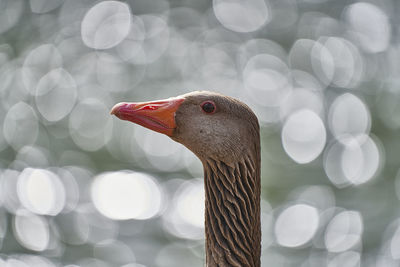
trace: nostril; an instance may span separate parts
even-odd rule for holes
[[[143,107],[142,110],[153,110],[157,109],[157,106],[153,105],[147,105]]]

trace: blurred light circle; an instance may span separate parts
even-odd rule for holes
[[[298,247],[303,245],[310,241],[313,237],[318,229],[319,219],[318,211],[314,207],[304,204],[297,204],[287,208],[280,213],[276,221],[275,226],[275,234],[278,244],[282,246],[289,247]]]
[[[8,146],[8,145],[5,139],[4,135],[3,131],[4,133],[3,126],[3,118],[0,118],[0,152],[7,148]]]
[[[332,81],[334,73],[335,65],[334,57],[326,47],[317,42],[314,42],[312,47],[311,50],[311,62],[312,68],[317,77],[323,82],[323,83],[328,84]]]
[[[2,81],[0,84],[0,102],[2,105],[2,110],[11,108],[15,104],[28,97],[28,93],[23,83],[22,74],[22,68],[17,66],[16,62],[8,62],[3,65],[0,69],[0,80]]]
[[[358,49],[352,43],[347,40],[343,38],[335,37],[323,37],[318,40],[330,53],[332,56],[334,64],[334,72],[332,80],[332,84],[338,87],[348,88],[352,88],[356,87],[359,83],[362,77],[364,66],[363,62],[363,58],[360,53]]]
[[[30,0],[30,6],[33,13],[40,13],[38,14],[46,13],[55,9],[59,7],[63,2],[63,0]]]
[[[343,172],[342,163],[342,156],[344,149],[344,145],[337,141],[331,144],[325,151],[324,156],[324,169],[327,176],[332,183],[337,187],[342,188],[347,186],[351,184],[345,176]]]
[[[177,236],[190,239],[204,239],[204,224],[205,200],[204,183],[202,179],[195,179],[193,180],[187,181],[180,185],[174,195],[170,209],[166,212],[164,214],[163,218],[168,231]]]
[[[95,207],[91,201],[90,204],[82,205],[78,207],[78,210],[84,220],[83,222],[85,227],[88,226],[89,228],[87,232],[85,230],[84,234],[88,233],[87,239],[86,243],[93,244],[104,241],[117,238],[119,233],[119,224],[115,221],[107,217],[100,213]]]
[[[72,111],[69,118],[69,128],[70,134],[74,142],[81,148],[85,150],[92,151],[98,150],[108,143],[111,136],[113,123],[112,118],[109,114],[109,108],[104,105],[103,103],[96,99],[92,98],[88,98],[76,105]]]
[[[80,58],[83,54],[88,52],[90,50],[85,46],[83,45],[81,37],[78,33],[78,31],[76,28],[76,21],[74,24],[63,27],[58,34],[56,38],[56,43],[58,50],[62,53],[64,61],[63,64],[64,68],[68,67],[74,62]]]
[[[181,190],[174,201],[177,210],[177,214],[184,222],[195,226],[200,228],[204,228],[204,202],[205,194],[203,184],[198,182],[198,183],[187,184],[181,188]]]
[[[292,88],[289,78],[289,69],[283,61],[277,57],[265,54],[260,54],[250,58],[243,71],[243,82],[246,90],[252,100],[262,106],[279,106],[282,101],[288,96]]]
[[[171,13],[170,6],[172,3],[168,2],[170,1],[164,0],[150,1],[146,0],[134,0],[127,2],[129,3],[142,14],[152,13],[159,14],[169,14],[170,11]],[[188,5],[190,5],[189,2]]]
[[[243,34],[238,34],[232,31],[218,25],[215,25],[214,17],[212,17],[213,22],[211,23],[215,26],[208,27],[206,25],[202,25],[203,27],[206,26],[205,30],[201,28],[201,35],[197,38],[197,42],[198,42],[206,47],[211,47],[215,44],[217,48],[221,45],[225,46],[230,44],[233,45],[233,44],[240,45],[244,39],[240,37]],[[205,18],[207,20],[212,15],[211,11]],[[207,21],[206,24],[209,24]],[[230,51],[225,51],[228,52]]]
[[[277,43],[273,41],[266,39],[251,39],[244,44],[239,48],[238,55],[238,62],[240,67],[244,68],[250,58],[260,54],[268,54],[276,57],[283,61],[286,61],[287,54],[283,47]]]
[[[61,153],[61,154],[58,161],[57,162],[59,166],[75,166],[73,165],[85,167],[93,170],[95,169],[95,165],[92,159],[89,155],[82,151],[72,150],[66,150]]]
[[[286,93],[290,88],[290,86],[285,76],[276,71],[272,70],[255,70],[246,76],[245,85],[249,92],[250,96],[254,96],[254,100],[259,100],[256,102],[261,102],[264,104],[270,104],[269,106],[273,104],[279,105],[279,104],[282,99],[281,95]],[[272,100],[277,100],[276,102]]]
[[[330,260],[329,263],[327,267],[360,267],[361,265],[361,257],[360,253],[353,251],[347,251],[337,255]]]
[[[142,80],[147,66],[133,66],[128,64],[119,58],[109,53],[99,51],[87,53],[80,57],[72,63],[71,72],[77,84],[79,85],[86,86],[98,83],[106,90],[105,93],[114,92],[125,92],[134,87]],[[97,94],[94,90],[93,98],[99,98],[105,103],[111,99],[109,98],[102,98],[103,93]],[[83,89],[79,86],[79,97],[83,98],[84,94]]]
[[[77,211],[71,211],[67,213],[60,214],[52,219],[56,223],[59,234],[59,239],[63,242],[70,245],[82,245],[88,242],[90,227],[87,218],[87,214]]]
[[[127,263],[133,262],[135,261],[135,257],[131,248],[126,244],[118,240],[106,240],[95,244],[93,254],[95,258],[109,262],[110,262],[115,266],[121,266]]]
[[[77,184],[76,190],[78,190],[77,194],[79,194],[79,199],[81,203],[86,203],[91,202],[90,191],[86,190],[90,185],[92,181],[94,175],[92,169],[94,165],[88,164],[85,158],[82,158],[82,154],[75,153],[70,156],[75,156],[79,164],[76,164],[78,166],[74,166],[75,164],[69,164],[69,166],[62,167],[74,177]],[[63,181],[69,179],[67,174],[66,178],[62,171],[59,171],[59,175],[62,177]],[[66,185],[67,189],[69,187]],[[78,204],[77,208],[80,206]],[[90,167],[92,170],[89,170]]]
[[[63,118],[70,113],[77,99],[77,91],[75,82],[72,76],[65,70],[60,68],[51,71],[41,78],[38,83],[35,96],[36,105],[39,111],[44,118],[49,121],[57,121]]]
[[[383,162],[381,149],[382,149],[381,145],[374,139],[368,136],[362,136],[358,138],[353,138],[345,137],[345,141],[337,141],[331,144],[324,156],[324,169],[329,179],[338,187],[343,187],[350,184],[359,185],[367,182],[375,176]]]
[[[121,172],[115,172],[111,173],[105,173],[97,176],[91,186],[91,197],[96,208],[106,217],[117,220],[138,219],[143,220],[151,218],[157,215],[161,207],[161,191],[155,179],[148,175],[143,173]]]
[[[39,127],[36,114],[32,107],[24,102],[18,102],[9,109],[5,117],[3,125],[3,131],[4,137],[8,144],[12,146],[16,150],[26,145],[34,144],[38,136],[39,131]]]
[[[346,178],[354,184],[357,185],[362,184],[370,180],[375,175],[379,168],[381,164],[381,155],[380,150],[377,143],[371,137],[367,137],[365,141],[360,144],[358,140],[351,143],[347,145],[345,150],[342,156],[342,165]],[[352,169],[357,169],[358,168],[357,172]]]
[[[4,44],[0,44],[0,63],[2,67],[7,63],[12,60],[15,56],[14,49],[13,47],[6,43],[2,43]]]
[[[393,259],[398,260],[400,259],[400,227],[397,227],[397,228],[393,234],[393,235],[390,240],[390,252]]]
[[[22,254],[16,256],[17,258],[25,263],[30,267],[57,267],[55,263],[54,263],[49,259],[44,256],[34,255],[24,254],[20,255]]]
[[[24,9],[24,5],[25,1],[21,0],[2,0],[1,2],[0,17],[0,34],[5,32],[7,31],[15,25],[19,20],[22,14]]]
[[[134,30],[129,35],[126,43],[124,42],[116,48],[122,58],[134,64],[147,64],[152,63],[159,59],[164,53],[169,46],[170,32],[167,22],[160,16],[147,14],[136,17],[133,22],[135,23]],[[137,34],[134,36],[131,34]]]
[[[112,136],[109,143],[107,145],[107,149],[112,155],[114,157],[120,160],[124,160],[126,162],[135,162],[138,158],[142,158],[145,156],[141,153],[136,152],[141,149],[140,148],[135,140],[136,140],[135,133],[137,127],[132,127],[132,125],[127,123],[114,123],[112,131]]]
[[[12,258],[9,258],[5,264],[6,267],[32,267],[27,264],[29,263],[26,263],[20,260]]]
[[[362,218],[360,213],[356,211],[343,211],[338,214],[331,220],[326,229],[325,236],[325,246],[328,251],[336,253],[345,251],[350,249],[360,242],[363,229],[363,225]]]
[[[1,198],[3,206],[7,209],[7,211],[13,214],[15,214],[20,207],[21,205],[17,195],[17,184],[19,173],[19,172],[14,170],[8,169],[5,170],[1,172],[0,173],[0,180]]]
[[[154,266],[161,267],[166,267],[187,266],[204,266],[204,259],[193,253],[188,245],[183,244],[176,242],[170,242],[161,249],[157,251],[157,255],[154,255]],[[135,267],[141,267],[140,265],[138,266],[132,266]]]
[[[371,262],[376,265],[373,266],[380,267],[397,267],[398,265],[398,261],[391,259],[390,256],[388,256],[384,254],[379,254],[375,256],[375,255],[371,257],[371,258],[375,259]]]
[[[82,101],[88,98],[95,98],[98,100],[102,101],[103,103],[112,104],[114,104],[110,102],[114,101],[112,97],[110,97],[111,90],[116,89],[114,88],[106,88],[95,81],[94,83],[91,83],[83,85],[79,87],[78,100]],[[117,88],[116,91],[112,91],[115,92],[117,91],[120,92],[122,91],[118,90],[122,88]]]
[[[274,239],[274,221],[275,219],[273,215],[273,211],[271,205],[266,200],[262,199],[261,200],[260,206],[261,210],[261,226],[262,232],[261,245],[263,249],[269,247],[272,243]]]
[[[236,64],[228,53],[229,50],[237,48],[232,48],[233,44],[222,44],[209,48],[205,48],[202,50],[203,62],[200,67],[201,68],[200,72],[206,88],[222,88],[228,90],[235,86],[238,77],[238,73],[236,69]]]
[[[374,4],[363,2],[358,2],[347,7],[344,14],[347,23],[350,31],[349,34],[353,35],[354,38],[366,52],[375,53],[382,52],[386,50],[389,44],[391,36],[391,25],[387,14]]]
[[[27,91],[33,95],[35,94],[38,81],[46,74],[50,71],[57,68],[61,68],[63,61],[62,56],[58,49],[52,44],[43,44],[31,50],[25,59],[22,70],[22,74],[23,82]]]
[[[107,90],[107,92],[120,92],[129,91],[136,84],[140,82],[144,74],[144,70],[140,69],[140,66],[133,69],[127,64],[119,58],[103,52],[98,52],[95,59],[96,73],[96,77],[99,84]]]
[[[71,218],[70,213],[63,213],[53,219],[56,223],[62,221],[60,228],[60,236],[63,241],[74,242],[74,244],[90,244],[92,245],[106,240],[117,239],[119,232],[119,223],[103,215],[97,210],[93,204],[93,200],[89,198],[85,198],[75,210],[76,213]],[[90,187],[85,186],[85,190],[90,196]],[[71,236],[65,237],[67,233],[71,233]],[[68,218],[64,222],[63,218]],[[65,225],[70,223],[73,225]]]
[[[78,267],[108,267],[111,266],[107,263],[103,261],[99,260],[95,258],[89,257],[85,257],[87,258],[80,259],[77,263]]]
[[[64,207],[66,199],[66,194],[65,189],[58,176],[52,172],[42,169],[25,168],[21,173],[18,179],[17,188],[17,193],[22,205],[32,212],[42,215],[50,215],[54,216],[61,212]]]
[[[343,173],[347,180],[352,181],[358,181],[357,177],[359,177],[364,167],[364,162],[363,151],[362,151],[359,143],[355,139],[351,139],[351,141],[347,141],[347,142],[341,157],[341,165],[343,172]]]
[[[359,98],[354,95],[349,93],[345,93],[337,97],[332,104],[329,111],[328,118],[330,129],[335,138],[341,141],[346,141],[347,139],[341,137],[347,135],[354,137],[358,137],[367,135],[369,133],[371,125],[371,119],[369,111],[367,107]]]
[[[128,263],[130,264],[126,264],[120,267],[145,267],[147,266],[137,263]]]
[[[35,215],[23,210],[19,210],[15,216],[13,222],[13,226],[14,234],[20,244],[26,248],[31,250],[38,251],[42,251],[46,250],[49,244],[50,239],[50,235],[49,224],[45,218],[37,215]]]
[[[325,146],[326,140],[326,132],[324,124],[319,116],[313,111],[307,109],[303,109],[291,114],[284,124],[281,135],[283,147],[288,155],[296,162],[302,164],[309,163],[319,156]]]
[[[46,150],[40,147],[32,146],[25,146],[20,149],[19,149],[17,154],[16,156],[16,160],[23,162],[28,166],[33,167],[40,167],[44,168],[48,166],[49,166],[48,156],[49,152]]]
[[[342,27],[341,22],[336,19],[331,17],[324,13],[313,11],[315,9],[306,9],[306,12],[301,12],[301,16],[297,23],[297,36],[304,38],[308,38],[314,40],[321,36],[335,36],[341,34]]]
[[[332,80],[334,73],[334,60],[332,55],[329,50],[319,43],[313,40],[307,39],[298,39],[293,45],[289,53],[289,62],[292,69],[296,69],[304,71],[312,74],[318,78],[325,85],[329,84]]]
[[[270,20],[270,16],[271,16],[269,8],[267,5],[266,1],[262,0],[243,1],[237,0],[213,0],[213,8],[215,15],[221,24],[225,27],[233,31],[238,32],[252,32],[257,30]]]
[[[3,241],[9,230],[8,223],[9,225],[8,217],[5,209],[1,209],[0,212],[0,246],[1,246]],[[0,205],[2,204],[0,198]],[[1,186],[0,184],[0,188],[1,190]],[[0,265],[1,267],[1,263]]]
[[[295,88],[283,102],[280,108],[280,114],[282,120],[294,112],[302,109],[306,109],[310,110],[319,115],[323,115],[323,98],[322,93],[312,89],[315,88]]]
[[[143,49],[143,43],[146,37],[146,30],[145,25],[143,21],[140,16],[132,16],[132,19],[129,33],[125,39],[115,48],[120,58],[126,61],[130,61],[134,62],[140,58],[144,58]]]
[[[192,176],[193,177],[202,177],[203,175],[203,166],[201,162],[198,157],[194,156],[196,155],[188,149],[183,149],[182,153],[184,164],[187,172],[188,171]]]
[[[300,188],[294,201],[298,202],[311,204],[320,211],[322,212],[335,206],[335,195],[332,189],[328,186],[313,185],[311,186],[306,186]]]
[[[141,127],[136,129],[134,135],[136,140],[139,147],[143,149],[146,157],[154,167],[160,170],[175,170],[183,167],[184,162],[182,160],[182,152],[184,148],[178,143],[171,140],[168,136],[159,134],[155,132],[151,132],[146,129]],[[134,153],[133,151],[130,153]]]
[[[309,73],[301,70],[296,70],[296,69],[291,71],[291,75],[293,79],[293,86],[297,88],[303,88],[311,91],[314,93],[322,93],[323,88],[321,84],[317,79],[316,77]]]
[[[322,16],[324,17],[320,18],[316,26],[315,36],[333,36],[340,35],[340,33],[339,33],[342,29],[342,22],[335,18],[334,18],[327,16]]]
[[[32,22],[35,21],[35,23],[37,31],[33,34],[36,34],[40,39],[39,43],[43,40],[54,42],[54,36],[58,31],[57,16],[55,11],[55,14],[49,14],[33,15],[38,19],[33,19]]]
[[[117,1],[103,1],[93,6],[86,14],[82,21],[81,30],[82,40],[88,47],[96,49],[108,49],[117,45],[125,39],[129,33],[131,24],[131,16],[129,6],[125,3]]]
[[[63,212],[69,212],[75,209],[77,206],[79,202],[80,198],[79,190],[79,186],[75,177],[72,172],[71,172],[67,169],[63,168],[59,168],[61,169],[57,169],[57,174],[60,178],[63,185],[65,189],[66,195],[65,206],[64,204]],[[77,153],[70,156],[76,156],[75,160],[85,163],[85,158],[79,158],[81,155]],[[64,151],[60,158],[65,157],[65,154],[72,151]],[[79,180],[82,181],[84,177],[80,176],[79,175]],[[89,163],[84,165],[89,166]]]
[[[299,17],[298,2],[291,0],[285,0],[281,1],[272,1],[269,6],[271,9],[270,13],[271,15],[271,20],[268,25],[268,32],[278,33],[279,34],[285,31],[297,27],[294,24],[298,22]]]

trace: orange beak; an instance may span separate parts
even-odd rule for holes
[[[175,118],[175,114],[180,105],[184,100],[183,98],[171,98],[171,99],[147,102],[131,103],[125,103],[125,102],[116,104],[111,110],[111,114],[116,116],[120,119],[130,121],[157,132],[172,136],[173,132],[176,127]]]

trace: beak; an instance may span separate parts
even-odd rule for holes
[[[178,109],[180,105],[184,100],[183,98],[173,98],[169,99],[149,102],[127,103],[125,102],[116,104],[111,110],[111,114],[116,116],[120,119],[129,121],[135,123],[152,130],[161,133],[172,136],[173,132],[176,127],[175,118],[175,114]]]

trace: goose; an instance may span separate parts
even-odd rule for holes
[[[149,129],[166,135],[185,146],[195,154],[203,164],[205,195],[205,241],[206,267],[224,267],[228,266],[245,267],[260,267],[261,241],[260,208],[260,164],[261,166],[259,124],[256,116],[246,104],[234,98],[213,92],[203,91],[196,91],[168,99],[146,102],[124,102],[116,104],[111,110],[111,114],[122,120],[133,122]]]

